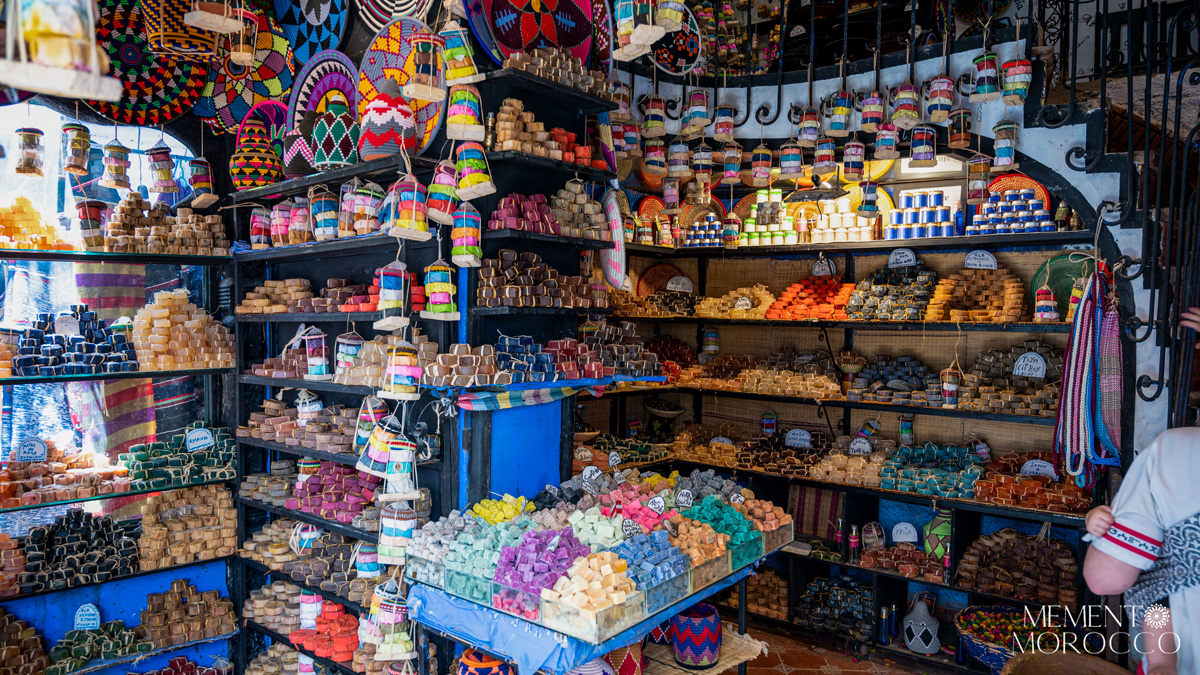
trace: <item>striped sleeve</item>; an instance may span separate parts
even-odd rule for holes
[[[1148,570],[1159,557],[1164,530],[1156,503],[1163,486],[1155,485],[1156,465],[1161,456],[1158,445],[1162,440],[1157,440],[1134,460],[1113,501],[1112,508],[1115,523],[1106,534],[1092,544],[1097,549],[1119,560],[1142,570]]]

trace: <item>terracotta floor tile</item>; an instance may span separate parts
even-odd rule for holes
[[[806,648],[797,646],[793,646],[782,649],[779,655],[782,663],[787,666],[793,669],[806,669],[819,668],[829,662],[825,655],[818,654]]]
[[[761,655],[747,664],[749,668],[774,668],[781,663],[779,654],[773,643],[769,648],[769,653]],[[772,640],[766,640],[771,644]]]

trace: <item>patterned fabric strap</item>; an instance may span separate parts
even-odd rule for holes
[[[1140,630],[1146,608],[1160,599],[1187,589],[1200,586],[1200,512],[1167,529],[1158,558],[1150,569],[1140,574],[1136,582],[1124,595],[1124,600],[1134,625],[1133,630]],[[1181,635],[1187,634],[1186,627],[1175,626],[1174,631]]]

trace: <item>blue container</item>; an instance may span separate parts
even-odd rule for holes
[[[903,225],[914,225],[919,222],[920,212],[918,209],[912,208],[903,210]]]
[[[985,219],[980,219],[980,224],[989,224],[993,226],[997,226],[1001,224],[1003,220],[1002,216],[998,215],[992,215]]]
[[[1033,220],[1040,223],[1051,220],[1049,211],[1045,210],[1034,210],[1032,212]]]
[[[905,192],[900,194],[899,199],[899,209],[910,209],[915,207],[915,203],[914,194],[910,192]]]
[[[1014,189],[1012,190],[1008,190],[1003,193],[1004,197],[1004,201],[1015,201],[1023,199],[1022,191]]]
[[[1036,198],[1027,200],[1027,207],[1033,211],[1037,211],[1045,209],[1045,205],[1044,200]]]
[[[934,207],[939,207],[944,205],[944,193],[940,190],[932,190],[928,191],[928,198],[929,206]]]
[[[996,234],[996,228],[991,225],[982,225],[979,230],[979,234],[984,235],[989,235]]]
[[[1016,213],[1019,222],[1024,223],[1033,222],[1034,219],[1033,212],[1028,210],[1024,210]]]
[[[1020,197],[1018,198],[1025,200],[1029,200],[1036,199],[1036,190],[1033,188],[1023,188],[1018,190]]]
[[[950,208],[946,206],[939,206],[935,210],[936,213],[934,222],[941,223],[945,223],[950,222]]]
[[[912,238],[923,238],[926,236],[926,232],[927,228],[924,224],[919,224],[912,227]]]
[[[918,209],[919,223],[924,224],[935,222],[936,213],[935,209],[926,207]]]
[[[1002,202],[997,210],[998,213],[1010,213],[1015,211],[1016,207],[1014,202]]]
[[[997,203],[1002,202],[1004,198],[1002,194],[996,193],[990,193],[988,201],[991,203]]]
[[[941,236],[946,237],[951,237],[956,235],[955,229],[955,225],[950,222],[943,222],[941,226]]]
[[[893,240],[898,238],[898,227],[890,225],[884,228],[884,232],[885,240]],[[895,211],[891,212],[895,214]]]
[[[925,208],[929,206],[928,197],[928,193],[923,191],[918,191],[913,193],[914,199],[914,206],[917,208]]]
[[[1040,231],[1040,225],[1036,222],[1031,221],[1023,224],[1023,232],[1027,233],[1031,233]]]
[[[913,228],[912,224],[907,223],[899,228],[899,239],[911,239],[913,236]]]
[[[898,226],[903,224],[903,210],[899,209],[894,209],[889,212],[889,224],[893,226]]]
[[[1041,222],[1039,230],[1042,232],[1053,232],[1057,231],[1057,229],[1053,222],[1046,221],[1048,222]]]
[[[1015,212],[1011,212],[1005,214],[1002,218],[1002,222],[1007,225],[1010,225],[1020,222],[1016,213]]]

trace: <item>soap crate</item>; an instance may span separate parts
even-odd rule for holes
[[[406,578],[440,589],[445,588],[445,569],[444,565],[415,556],[410,553],[406,556],[405,574]]]
[[[690,593],[696,593],[732,573],[730,558],[730,552],[728,551],[691,569],[691,586]]]
[[[497,610],[536,624],[541,624],[541,600],[540,593],[534,593],[515,588],[493,581],[492,585],[490,606]]]
[[[760,536],[756,536],[740,544],[730,547],[728,551],[731,570],[736,571],[762,558],[764,553],[764,539],[759,532]]]
[[[652,615],[681,600],[690,594],[691,586],[691,569],[656,585],[641,589],[646,598],[646,616]]]
[[[594,613],[581,610],[573,606],[557,601],[541,599],[541,623],[544,627],[593,644],[600,644],[638,623],[646,616],[645,601],[645,593],[638,591],[627,597],[625,602],[614,605]]]
[[[444,590],[452,595],[487,607],[491,607],[491,592],[492,580],[479,577],[448,568],[445,568],[445,583]]]
[[[794,523],[790,522],[773,530],[763,532],[763,536],[764,554],[768,554],[777,550],[790,543],[795,540],[794,527]]]

